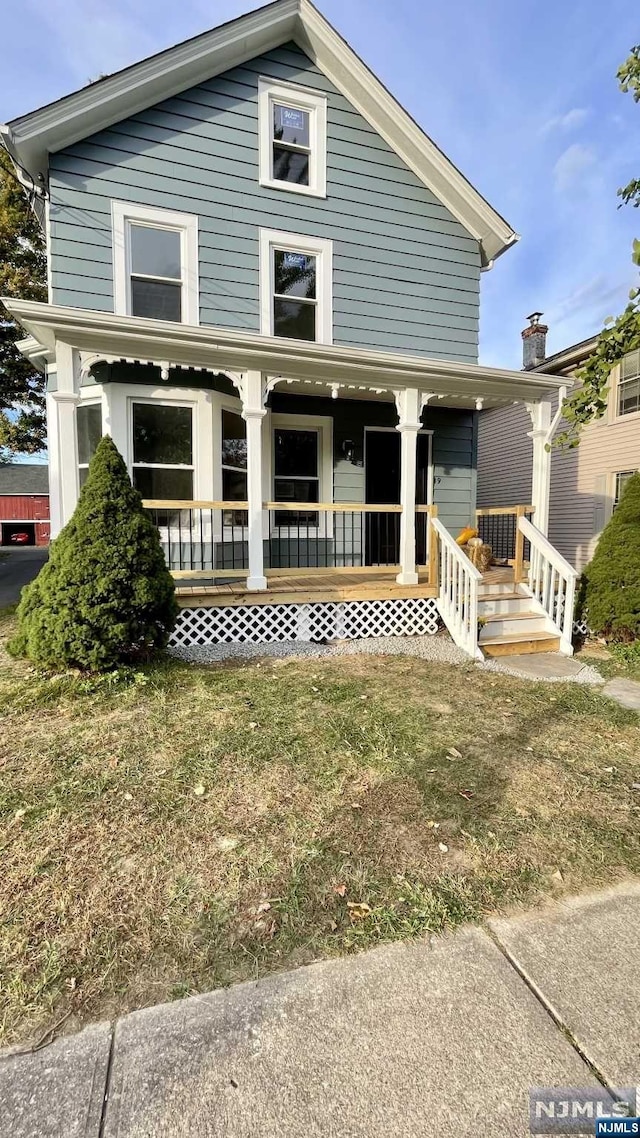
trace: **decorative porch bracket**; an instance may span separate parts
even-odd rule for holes
[[[418,390],[406,388],[395,393],[395,399],[398,412],[398,422],[395,428],[401,433],[401,464],[400,499],[402,510],[400,521],[400,544],[399,555],[400,571],[396,578],[397,583],[405,585],[418,583],[418,575],[416,567],[416,527],[415,523],[416,489],[417,436],[421,426],[420,416],[423,404]]]

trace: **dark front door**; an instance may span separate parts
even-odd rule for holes
[[[371,430],[366,432],[365,483],[365,500],[367,504],[396,505],[400,504],[400,454],[401,440],[400,433],[395,430]],[[380,565],[397,564],[399,560],[400,513],[365,513],[365,548],[367,565]],[[419,433],[417,443],[416,504],[426,504],[428,500],[429,454],[430,436]],[[418,564],[425,564],[427,559],[427,534],[426,515],[418,513],[416,521],[416,559]]]
[[[398,505],[400,501],[400,434],[395,429],[387,431],[372,430],[366,432],[365,487],[365,500],[367,504]],[[365,545],[367,565],[385,565],[398,563],[399,547],[400,513],[365,513]]]

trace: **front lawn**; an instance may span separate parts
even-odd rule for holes
[[[169,662],[121,680],[93,683],[71,675],[50,678],[4,656],[0,662],[0,710],[3,720],[0,748],[0,1025],[4,1042],[36,1037],[67,1014],[65,1029],[144,1005],[397,938],[441,930],[517,903],[533,903],[545,894],[600,885],[640,871],[640,749],[637,717],[580,685],[531,684],[465,667],[435,666],[413,658],[354,656],[204,667]],[[11,618],[4,618],[0,633],[5,639]]]

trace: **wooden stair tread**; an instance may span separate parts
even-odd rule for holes
[[[488,638],[479,642],[481,647],[485,645],[508,643],[515,643],[523,641],[546,640],[558,641],[559,637],[557,633],[546,631],[540,631],[507,633]]]
[[[492,613],[482,617],[482,620],[486,623],[500,621],[508,622],[506,621],[529,619],[546,619],[544,614],[530,610],[526,611],[516,612]]]

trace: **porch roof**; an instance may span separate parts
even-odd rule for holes
[[[392,400],[396,391],[409,387],[441,399],[445,406],[474,407],[480,399],[483,407],[496,407],[520,400],[535,401],[567,384],[567,377],[520,371],[402,353],[276,338],[218,327],[187,325],[3,297],[3,303],[30,336],[18,344],[25,355],[42,366],[43,357],[55,355],[56,342],[65,342],[88,356],[87,362],[128,360],[151,363],[163,368],[192,368],[218,372],[258,370],[270,377],[273,383],[286,382],[291,390],[310,394],[310,386],[328,388],[337,387],[340,397]]]

